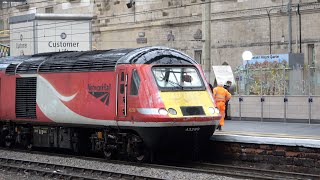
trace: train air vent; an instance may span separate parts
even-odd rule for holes
[[[181,108],[180,106],[183,116],[188,116],[201,115],[205,115],[204,111],[202,107],[203,106],[182,106]]]
[[[36,84],[37,80],[36,77],[28,77],[26,78],[17,78],[16,81],[16,106],[15,108],[16,112],[16,116],[17,118],[21,118],[36,119]]]
[[[9,75],[14,75],[15,74],[15,70],[18,64],[10,64],[6,69],[6,74]]]

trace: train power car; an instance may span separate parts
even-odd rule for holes
[[[91,151],[103,153],[108,158],[121,154],[140,161],[144,160],[148,151],[170,145],[187,144],[195,138],[208,140],[213,133],[220,118],[219,112],[215,105],[210,90],[200,66],[191,58],[183,53],[173,49],[162,47],[146,47],[134,49],[119,49],[77,52],[59,52],[45,53],[27,56],[1,58],[0,65],[0,144],[5,146],[60,148],[83,152]]]

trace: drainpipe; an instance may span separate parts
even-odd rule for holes
[[[289,37],[288,42],[289,40],[288,48],[288,52],[291,53],[292,51],[292,21],[291,8],[292,0],[289,0],[287,8],[288,16],[288,37],[289,35],[288,39]]]

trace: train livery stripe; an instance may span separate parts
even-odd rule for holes
[[[137,108],[137,110],[140,114],[149,115],[159,115],[159,108]]]
[[[142,122],[124,121],[118,121],[118,125],[121,126],[139,127],[171,127],[188,126],[194,127],[203,126],[214,125],[218,125],[219,121],[215,121],[213,120],[211,121],[198,121],[180,122]]]
[[[65,105],[62,101],[65,100],[71,100],[75,95],[75,94],[71,96],[67,97],[61,95],[53,88],[51,84],[42,77],[38,75],[37,82],[37,97],[36,101],[38,106],[44,115],[50,119],[51,120],[58,123],[65,123],[86,124],[106,125],[115,126],[117,124],[115,120],[94,119],[82,116],[74,112]]]
[[[70,96],[64,96],[59,93],[46,79],[39,75],[38,78],[38,84],[40,81],[40,85],[44,85],[44,83],[46,87],[49,88],[50,88],[50,92],[53,92],[55,96],[56,96],[61,100],[66,102],[70,101],[76,96],[78,92],[77,92]]]

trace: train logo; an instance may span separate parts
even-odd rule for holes
[[[88,85],[88,90],[90,94],[97,98],[106,105],[108,106],[109,105],[110,93],[111,84],[105,84],[97,86],[89,84]]]

